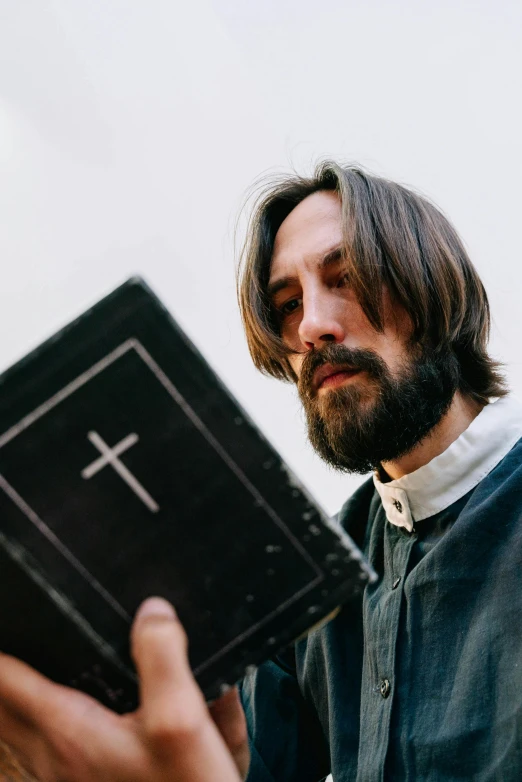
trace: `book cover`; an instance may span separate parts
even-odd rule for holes
[[[144,282],[136,278],[127,282],[0,377],[0,649],[21,658],[55,680],[83,689],[118,712],[132,710],[137,702],[136,675],[129,656],[128,639],[132,618],[142,599],[159,594],[173,603],[188,634],[190,660],[195,676],[209,700],[242,677],[247,669],[273,655],[345,601],[356,598],[373,573],[349,537],[327,519]]]

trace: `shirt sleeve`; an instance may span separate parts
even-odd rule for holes
[[[251,755],[251,760],[247,782],[321,782],[331,770],[328,747],[316,713],[303,697],[298,682],[295,667],[295,656],[293,647],[289,647],[284,653],[266,662],[245,678],[240,685],[240,693],[247,721]]]

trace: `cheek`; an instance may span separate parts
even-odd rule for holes
[[[288,357],[288,362],[296,377],[296,381],[299,378],[303,361],[304,356],[302,355],[290,354]]]
[[[280,332],[283,340],[288,346],[295,350],[298,350],[300,345],[299,332],[299,328],[301,320],[300,316],[297,313],[286,318],[282,324]]]
[[[398,339],[393,339],[380,349],[380,354],[387,365],[390,372],[396,378],[400,376],[405,367],[409,366],[414,358],[414,352],[410,350]]]

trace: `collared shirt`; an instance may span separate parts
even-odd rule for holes
[[[258,668],[241,683],[241,694],[250,736],[252,759],[248,782],[317,782],[331,772],[334,782],[385,782],[456,782],[467,778],[479,782],[519,782],[522,778],[522,585],[522,440],[518,440],[485,477],[447,505],[415,525],[414,531],[389,523],[379,494],[370,478],[343,507],[339,522],[357,541],[380,578],[366,589],[363,601],[346,604],[336,618]],[[504,436],[515,436],[509,425],[503,427]]]
[[[522,435],[522,405],[510,395],[485,406],[468,427],[444,452],[413,472],[395,480],[382,483],[377,474],[373,478],[375,487],[380,495],[388,521],[411,532],[415,522],[428,518],[448,507],[470,491],[501,461]]]

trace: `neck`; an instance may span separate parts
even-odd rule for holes
[[[427,436],[412,451],[396,460],[382,463],[381,467],[392,481],[418,469],[446,450],[467,428],[484,406],[457,392],[452,401],[450,408],[440,421]]]

